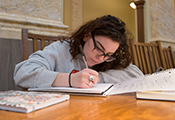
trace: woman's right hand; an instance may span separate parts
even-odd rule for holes
[[[70,80],[72,87],[86,88],[90,88],[91,87],[99,81],[98,75],[98,71],[97,73],[96,71],[91,69],[86,68],[78,72],[71,74]],[[89,78],[91,74],[93,76],[93,80],[91,81],[90,82]]]
[[[74,73],[71,74],[70,78],[70,82],[72,87],[83,88],[90,88],[99,81],[98,74],[98,72],[94,70],[87,68],[84,69],[78,72]],[[55,80],[52,85],[52,86],[56,86],[54,87],[58,86],[62,87],[69,86],[69,74],[71,73],[58,73],[58,74]],[[91,82],[89,79],[90,75],[93,75],[93,79]]]

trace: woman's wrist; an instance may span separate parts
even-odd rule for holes
[[[69,73],[58,73],[53,83],[52,82],[52,86],[57,87],[68,87],[69,85],[68,78],[69,80]]]

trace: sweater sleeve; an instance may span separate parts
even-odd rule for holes
[[[120,82],[119,83],[123,81],[130,80],[130,79],[139,77],[144,76],[144,75],[137,66],[136,66],[132,64],[130,64],[127,68],[119,70],[109,70],[105,72],[101,72],[99,73],[99,77],[100,81],[99,82],[112,83],[116,83]]]
[[[25,88],[34,87],[46,87],[51,86],[51,85],[56,77],[58,73],[54,71],[56,64],[56,59],[59,58],[56,47],[54,45],[50,45],[46,47],[45,47],[43,51],[38,51],[29,56],[29,59],[24,61],[20,63],[15,66],[14,75],[14,79],[16,84],[21,87]]]

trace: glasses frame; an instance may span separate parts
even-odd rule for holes
[[[104,51],[99,48],[96,44],[96,41],[92,32],[91,34],[94,45],[94,48],[92,49],[92,53],[98,57],[103,56],[103,60],[106,62],[110,62],[114,60],[116,60],[116,58],[110,55],[106,54],[105,53]],[[93,51],[96,49],[102,52],[104,54],[98,55],[97,53],[96,55]],[[108,57],[113,59],[105,59],[105,57]]]

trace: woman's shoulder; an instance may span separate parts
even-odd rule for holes
[[[127,68],[115,70],[113,69],[107,71],[104,73],[108,74],[112,76],[116,76],[116,74],[119,78],[119,76],[124,77],[124,76],[137,77],[143,76],[143,74],[141,70],[136,66],[131,63]]]
[[[62,42],[58,40],[58,41],[52,43],[44,48],[45,49],[52,49],[53,50],[62,51],[70,49],[69,43],[68,43],[65,41]]]

